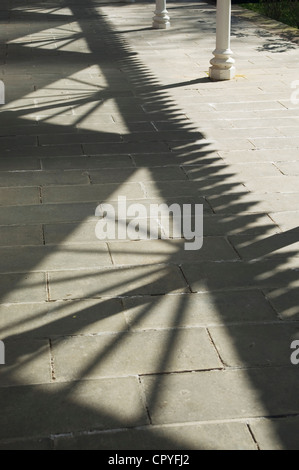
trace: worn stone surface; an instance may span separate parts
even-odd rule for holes
[[[214,262],[203,262],[199,265],[195,264],[186,264],[181,267],[193,292],[207,291],[212,290],[233,290],[237,288],[254,288],[261,287],[265,288],[278,287],[285,287],[292,283],[298,284],[298,279],[297,272],[299,261],[297,258],[289,260],[287,256],[282,259],[260,260],[252,262],[248,261],[224,262],[220,263]]]
[[[299,288],[296,284],[287,288],[279,287],[275,289],[265,289],[265,294],[268,300],[278,313],[280,317],[285,320],[299,320]]]
[[[40,192],[38,187],[34,187],[10,188],[0,188],[1,206],[13,206],[32,205],[40,203]],[[35,186],[36,184],[31,184],[31,186]]]
[[[60,169],[64,170],[69,169],[86,169],[119,168],[132,167],[133,163],[129,155],[114,155],[113,158],[105,156],[93,157],[68,157],[54,158],[42,159],[41,162],[43,169],[50,170],[55,170]]]
[[[117,378],[56,384],[56,383],[26,386],[8,387],[2,387],[0,391],[1,401],[6,404],[5,412],[1,413],[1,438],[14,438],[27,437],[31,435],[49,435],[95,428],[100,429],[127,427],[134,425],[143,425],[148,423],[148,419],[139,390],[138,380],[134,377]],[[28,421],[28,414],[32,416]],[[31,413],[34,408],[35,413]],[[42,414],[43,419],[39,419]]]
[[[213,327],[209,329],[210,334],[222,360],[226,366],[230,367],[255,366],[267,366],[290,365],[290,360],[291,352],[290,346],[293,341],[299,338],[299,324],[294,324],[282,325],[277,323],[275,324],[239,325],[232,325],[224,327]]]
[[[11,172],[0,172],[0,187],[11,187],[41,186],[45,186],[49,185],[53,186],[62,185],[88,184],[89,182],[88,175],[80,170],[68,171],[56,171],[51,172],[43,171],[39,171]]]
[[[271,419],[254,421],[250,423],[250,427],[257,442],[260,449],[263,450],[298,450],[298,441],[297,437],[298,425],[298,417],[290,417],[292,418]]]
[[[194,246],[195,240],[166,240],[138,241],[134,244],[125,242],[113,242],[109,243],[110,252],[113,260],[116,265],[132,264],[137,265],[141,264],[166,263],[172,263],[193,262],[205,260],[217,260],[238,259],[238,256],[224,238],[220,237],[206,237],[203,246],[200,250],[185,250],[185,243]]]
[[[128,330],[128,325],[125,319],[122,305],[120,299],[111,298],[111,299],[84,300],[48,302],[1,304],[0,308],[1,324],[6,336],[15,338],[20,337],[25,338],[29,337],[38,338],[53,337],[64,335],[82,335],[97,334],[105,332],[118,332]]]
[[[62,271],[58,271],[49,273],[49,291],[51,300],[85,298],[96,298],[114,295],[128,296],[134,295],[161,294],[190,291],[179,268],[175,266],[156,265],[149,265],[147,266],[128,266],[124,268],[106,268],[95,270],[86,269],[82,270]]]
[[[9,440],[5,439],[0,441],[0,449],[3,450],[52,450],[53,448],[53,444],[50,438],[48,439],[44,439],[40,438],[42,439],[33,439],[17,440],[13,439]]]
[[[108,266],[112,264],[106,243],[99,243],[86,245],[82,244],[69,247],[65,245],[60,247],[55,246],[15,247],[6,247],[0,249],[0,272],[16,272],[18,273],[32,271],[44,271],[63,270],[67,267],[68,269],[89,268],[95,268],[101,266]]]
[[[273,413],[282,415],[290,413],[295,413],[299,406],[298,394],[296,392],[298,385],[298,374],[295,368],[266,368],[245,370],[200,372],[159,376],[145,377],[141,379],[144,384],[149,412],[153,423],[170,423],[182,421],[195,421],[217,419],[235,419],[247,417],[273,416]],[[159,402],[152,401],[152,396],[158,394],[160,398]],[[221,400],[218,394],[221,389]],[[259,399],[262,392],[263,400]]]
[[[46,278],[44,273],[7,273],[5,274],[0,274],[0,295],[1,303],[35,301],[43,301],[47,299]]]
[[[193,329],[151,331],[128,333],[113,335],[100,335],[96,337],[58,339],[52,342],[52,348],[55,367],[55,375],[57,380],[62,381],[76,380],[84,375],[86,378],[117,377],[130,375],[175,372],[190,370],[201,370],[222,367],[221,363],[205,329],[200,327]],[[174,342],[176,345],[175,349],[171,346]]]
[[[76,450],[80,449],[97,450],[115,450],[116,447],[119,451],[128,449],[145,450],[175,450],[179,449],[184,450],[256,450],[256,447],[245,424],[241,423],[219,424],[210,424],[175,426],[149,426],[136,429],[107,432],[99,432],[93,435],[82,435],[71,437],[56,437],[54,445],[57,450]],[[187,458],[182,460],[187,462]]]
[[[95,204],[95,209],[97,204],[101,203],[107,200],[117,200],[119,196],[124,196],[128,199],[140,199],[144,197],[144,193],[140,184],[138,183],[126,183],[121,185],[116,183],[107,183],[103,184],[82,185],[61,186],[49,187],[43,188],[42,195],[44,203],[51,203],[94,202]]]
[[[19,225],[13,225],[9,226],[0,226],[0,243],[1,247],[10,246],[43,245],[43,235],[42,226],[40,225],[23,226]]]
[[[0,386],[2,387],[47,383],[51,382],[51,372],[50,349],[50,345],[48,339],[40,339],[38,340],[34,338],[28,339],[18,339],[10,340],[6,333],[6,335],[2,337],[5,342],[6,347],[5,362],[5,367],[1,367],[0,374]],[[31,357],[30,361],[28,361],[28,357]]]
[[[208,293],[178,296],[163,296],[135,298],[129,298],[122,300],[125,308],[124,313],[131,330],[145,329],[204,326],[219,324],[242,323],[254,322],[276,321],[278,317],[276,313],[267,301],[261,292],[253,290],[247,291],[241,291],[234,292],[214,293],[212,294]]]

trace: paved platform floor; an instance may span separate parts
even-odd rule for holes
[[[6,88],[6,105],[1,107],[0,120],[0,264],[1,338],[5,346],[5,365],[0,365],[0,449],[299,449],[299,357],[290,345],[299,338],[299,132],[299,86],[298,35],[291,29],[233,6],[232,43],[237,71],[236,79],[226,82],[210,82],[207,74],[215,43],[215,7],[205,2],[170,2],[168,6],[172,27],[168,30],[152,30],[153,2],[103,4],[96,0],[2,0],[0,19],[0,77]],[[99,240],[94,232],[100,219],[95,209],[104,202],[116,208],[119,195],[148,208],[157,203],[203,205],[204,247],[195,251],[185,250],[182,235],[172,238],[165,218],[157,226],[165,238],[154,240]]]

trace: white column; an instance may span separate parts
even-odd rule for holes
[[[170,16],[169,18],[168,12],[166,8],[166,0],[156,0],[156,9],[154,13],[155,15],[153,19],[153,25],[152,23],[153,28],[158,29],[168,29],[170,26]]]
[[[5,86],[3,81],[1,79],[0,82],[0,105],[4,105],[5,103]]]
[[[216,29],[216,48],[213,52],[214,57],[210,62],[212,66],[210,67],[209,74],[211,80],[228,80],[234,78],[235,74],[234,59],[231,57],[233,53],[230,48],[231,20],[231,0],[217,0]]]

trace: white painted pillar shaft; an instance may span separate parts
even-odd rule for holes
[[[153,28],[158,29],[168,29],[170,26],[170,16],[169,18],[168,12],[166,8],[166,0],[156,0],[156,9],[154,13],[155,15],[153,19],[153,25],[152,23]]]
[[[230,48],[231,20],[231,0],[217,0],[216,29],[216,48],[213,52],[214,58],[210,61],[211,65],[209,73],[211,80],[228,80],[234,78],[235,74],[234,60],[232,57],[232,52]]]

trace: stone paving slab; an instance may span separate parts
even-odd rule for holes
[[[45,245],[55,245],[59,244],[68,245],[82,244],[86,245],[88,244],[93,245],[95,252],[95,256],[97,256],[97,251],[100,247],[101,241],[98,240],[96,232],[97,228],[97,222],[94,220],[86,223],[82,222],[79,227],[78,224],[68,224],[64,223],[56,224],[48,224],[43,227],[44,241]],[[161,225],[157,220],[149,218],[144,219],[138,219],[138,231],[129,230],[124,234],[126,240],[140,240],[140,232],[144,238],[145,237],[150,238],[150,233],[149,228],[155,229],[155,232],[160,240],[162,236]],[[112,220],[107,222],[107,227],[111,227],[114,232],[115,226]],[[118,240],[119,238],[117,231],[115,231],[115,239]],[[130,222],[121,222],[128,227]],[[99,243],[99,248],[94,244]],[[125,239],[121,234],[122,240]],[[112,257],[111,260],[113,262]]]
[[[44,170],[62,170],[81,169],[85,169],[120,168],[133,167],[134,165],[130,156],[120,155],[114,155],[113,158],[105,156],[93,157],[67,157],[57,158],[41,159],[41,165]]]
[[[79,203],[59,204],[47,204],[16,206],[12,206],[0,207],[0,224],[4,226],[23,225],[31,225],[53,223],[59,223],[85,221],[91,218],[95,221],[95,209],[98,203],[94,202],[80,202]]]
[[[1,247],[10,246],[43,245],[43,233],[41,225],[25,226],[20,226],[16,225],[14,226],[0,226],[0,241]]]
[[[225,152],[221,151],[219,153],[222,158],[229,163],[241,163],[256,162],[256,163],[269,161],[273,162],[290,161],[296,160],[298,157],[298,149],[291,148],[286,151],[282,151],[278,146],[277,148],[273,150],[261,148],[257,149],[253,152],[245,150],[241,151],[231,150]]]
[[[6,368],[1,368],[0,375],[0,379],[1,387],[7,387],[16,386],[20,384],[27,385],[46,383],[51,382],[51,375],[52,375],[50,359],[50,345],[48,339],[21,339],[9,340],[5,339],[6,349]]]
[[[46,337],[53,338],[62,336],[83,335],[83,334],[116,333],[122,331],[127,331],[129,327],[126,321],[121,300],[113,298],[101,300],[75,300],[67,302],[63,301],[53,302],[47,302],[0,304],[2,331],[5,336],[15,340],[18,337],[27,338],[31,337],[41,339]]]
[[[271,217],[283,231],[287,230],[294,229],[299,226],[298,225],[298,219],[299,213],[294,206],[294,210],[290,209],[289,211],[273,212],[271,212]]]
[[[252,322],[276,322],[278,318],[277,314],[260,291],[255,290],[245,291],[215,293],[212,295],[208,293],[178,296],[158,296],[153,299],[149,296],[140,298],[127,298],[123,299],[124,309],[124,314],[131,330],[138,330],[162,328],[190,327],[237,323],[246,324]]]
[[[185,241],[179,240],[168,240],[136,241],[135,243],[121,242],[113,242],[109,243],[109,250],[111,254],[112,260],[115,265],[142,265],[160,263],[174,263],[178,264],[186,262],[199,262],[205,260],[228,260],[239,259],[237,254],[224,238],[220,237],[207,237],[205,240],[205,245],[201,250],[197,250],[194,254],[193,250],[189,251],[184,250],[183,245]]]
[[[3,450],[51,450],[53,449],[53,445],[51,439],[40,439],[36,438],[38,439],[26,440],[17,440],[13,439],[9,440],[4,440],[0,441],[0,449]]]
[[[35,158],[24,158],[22,157],[18,158],[14,158],[8,157],[6,158],[1,158],[0,163],[0,171],[4,171],[25,170],[39,170],[41,169],[41,165],[39,159]]]
[[[204,234],[207,236],[215,236],[224,235],[231,236],[238,235],[242,231],[243,236],[249,235],[249,234],[253,236],[261,234],[265,236],[269,236],[278,232],[279,228],[267,214],[259,213],[247,213],[245,212],[240,215],[236,215],[232,214],[224,216],[220,214],[205,215],[203,220]]]
[[[111,259],[108,250],[107,244],[98,242],[96,245],[72,245],[71,247],[43,246],[19,247],[10,247],[0,248],[0,273],[4,272],[19,273],[24,272],[64,270],[66,266],[70,269],[87,268],[96,268],[100,266],[107,266],[112,265]]]
[[[40,203],[40,189],[37,187],[23,187],[18,188],[14,187],[10,188],[6,187],[0,189],[1,206],[9,206],[32,205]],[[34,186],[34,183],[31,184]]]
[[[105,169],[101,170],[90,170],[89,173],[92,184],[100,184],[112,182],[115,183],[122,183],[124,176],[127,181],[134,182],[138,182],[153,181],[157,182],[162,181],[178,181],[179,183],[186,180],[188,178],[181,168],[173,166],[174,167],[157,167],[149,169],[145,168],[131,169],[115,169],[109,170]]]
[[[82,270],[62,271],[54,271],[49,273],[49,291],[51,300],[85,298],[100,298],[104,296],[119,295],[135,295],[160,294],[180,292],[190,292],[183,275],[177,266],[162,265],[134,266],[127,266],[124,268],[106,268],[95,270],[86,269]]]
[[[231,124],[234,128],[244,129],[255,128],[253,129],[268,128],[276,128],[283,134],[286,129],[296,128],[298,124],[298,119],[295,115],[294,117],[283,117],[279,118],[277,117],[266,119],[243,119],[232,121]]]
[[[66,144],[97,142],[120,142],[122,139],[120,135],[112,133],[101,133],[93,134],[89,133],[85,134],[83,132],[79,134],[69,133],[71,134],[58,134],[54,142],[50,134],[40,135],[38,137],[40,145],[47,146],[61,144],[67,145]]]
[[[25,158],[30,157],[30,158],[34,157],[38,158],[64,156],[72,156],[76,155],[80,156],[84,155],[83,151],[81,146],[76,144],[71,144],[67,145],[43,146],[31,147],[17,147],[13,149],[5,149],[1,150],[1,157],[7,158],[14,157],[23,157]]]
[[[103,429],[116,428],[121,426],[128,427],[148,424],[148,417],[140,394],[138,381],[136,377],[116,378],[66,383],[55,383],[26,386],[0,387],[1,400],[6,404],[5,412],[1,413],[1,427],[0,438],[17,438],[31,436],[46,436],[68,432],[78,431],[82,429]],[[32,419],[27,419],[29,413]],[[31,414],[33,408],[36,413]],[[39,419],[42,414],[43,419]]]
[[[219,161],[214,165],[183,166],[183,168],[189,179],[197,181],[208,178],[226,178],[236,176],[248,179],[254,177],[258,174],[259,178],[263,177],[272,177],[281,176],[281,172],[279,168],[271,163],[249,163],[231,164],[228,166]]]
[[[0,290],[1,302],[9,303],[12,302],[41,301],[45,301],[47,297],[46,292],[46,280],[45,273],[8,273],[4,274],[0,274]]]
[[[196,264],[186,264],[181,267],[193,292],[205,292],[209,290],[233,290],[236,288],[246,288],[261,287],[265,288],[278,287],[285,287],[293,283],[298,284],[298,277],[297,273],[299,261],[297,257],[289,262],[287,255],[285,259],[274,260],[258,260],[253,262],[247,261],[224,261],[220,263],[214,262],[202,262],[200,265]]]
[[[261,193],[259,192],[266,193],[280,192],[287,193],[298,193],[298,178],[295,176],[275,176],[273,177],[269,177],[255,178],[255,180],[250,182],[246,181],[244,183],[247,188],[255,193]]]
[[[56,438],[54,444],[54,448],[58,450],[89,449],[87,450],[112,450],[116,448],[121,451],[133,448],[137,450],[177,450],[178,446],[182,450],[256,450],[257,448],[245,423],[221,423],[217,424],[193,424],[181,426],[162,426],[140,427],[136,429],[107,432],[99,432],[91,436],[84,435],[61,437]]]
[[[78,203],[83,202],[89,202],[94,201],[94,211],[98,204],[106,200],[117,200],[119,196],[124,196],[128,199],[140,199],[144,197],[144,192],[142,186],[138,183],[125,183],[121,185],[118,183],[104,183],[102,184],[82,185],[78,184],[60,186],[47,187],[43,188],[42,194],[43,200],[45,204],[69,203],[74,202]]]
[[[165,423],[201,421],[216,419],[235,419],[247,417],[253,417],[294,414],[298,412],[299,401],[297,392],[298,382],[298,375],[296,369],[289,367],[281,368],[256,368],[246,372],[243,370],[209,371],[159,376],[152,376],[142,377],[149,411],[153,424]],[[151,397],[153,388],[156,396],[161,396],[159,402],[155,402]],[[264,403],[260,399],[259,390],[263,390]],[[221,401],[219,397],[219,390],[221,390]]]
[[[298,337],[299,331],[299,324],[277,324],[241,325],[234,325],[226,327],[213,327],[209,329],[210,334],[221,358],[224,364],[228,367],[242,367],[246,366],[251,367],[257,366],[286,365],[290,365],[290,344]],[[230,338],[234,338],[232,342]]]
[[[276,165],[283,174],[288,175],[298,176],[299,172],[299,163],[297,162],[277,162]]]
[[[233,194],[226,194],[222,196],[215,194],[209,195],[207,199],[212,208],[215,213],[232,214],[238,214],[239,212],[246,213],[254,213],[265,212],[269,214],[273,212],[289,212],[294,210],[297,208],[299,193],[281,193],[277,192],[256,194],[248,191],[245,188]]]
[[[83,144],[84,154],[89,155],[111,155],[118,154],[139,153],[141,152],[158,153],[167,151],[169,148],[167,144],[163,142],[157,142],[123,142],[118,144],[116,143],[101,144],[103,143],[95,144]]]
[[[267,297],[282,319],[291,320],[298,320],[299,308],[299,301],[298,303],[299,295],[299,291],[298,286],[294,285],[286,288],[281,287],[276,289],[265,289],[265,294]]]
[[[21,172],[0,172],[0,187],[22,187],[31,186],[64,185],[89,184],[89,179],[87,173],[80,171],[73,170],[69,171],[55,171],[49,172],[45,171]]]
[[[291,418],[273,419],[254,421],[249,425],[257,442],[261,450],[283,450],[286,448],[290,450],[298,450],[298,441],[297,437],[298,423],[298,417]],[[283,436],[284,445],[283,445],[279,436]]]
[[[299,252],[298,251],[299,245],[298,241],[299,233],[297,229],[288,231],[264,238],[263,236],[249,237],[245,235],[238,236],[238,235],[229,237],[230,241],[236,250],[243,259],[252,259],[274,257],[276,258],[280,256],[283,258],[289,256],[297,257]]]
[[[208,196],[219,195],[222,191],[229,194],[232,193],[249,192],[242,183],[238,182],[220,181],[215,182],[207,181],[201,181],[197,182],[189,181],[182,181],[176,188],[173,184],[166,181],[163,186],[163,193],[168,197],[175,197],[177,193],[177,197],[186,196],[194,197],[197,196]],[[144,184],[147,195],[151,198],[159,197],[161,193],[161,189],[157,188],[157,184],[146,181]],[[236,196],[232,196],[234,199]]]
[[[83,376],[87,378],[114,377],[159,373],[180,372],[188,370],[197,370],[221,368],[222,364],[209,338],[208,334],[204,328],[191,328],[193,329],[150,331],[107,335],[100,335],[96,337],[71,338],[57,339],[52,342],[52,349],[56,381],[64,381],[76,380]],[[175,351],[168,346],[175,342]],[[94,358],[91,364],[90,357]]]

